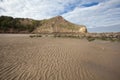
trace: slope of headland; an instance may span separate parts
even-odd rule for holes
[[[61,16],[57,16],[49,19],[40,20],[36,20],[25,18],[16,18],[5,16],[1,16],[0,19],[0,33],[87,33],[87,29],[86,26],[82,25],[77,25],[70,22],[66,20]]]

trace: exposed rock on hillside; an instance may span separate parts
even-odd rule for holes
[[[82,25],[77,25],[69,22],[62,17],[61,16],[58,16],[54,17],[50,19],[46,20],[42,20],[41,23],[42,25],[38,27],[34,30],[34,33],[42,33],[40,32],[47,33],[54,33],[52,32],[57,33],[63,33],[67,32],[70,33],[68,32],[78,33],[79,32],[86,33],[87,31],[86,27]]]

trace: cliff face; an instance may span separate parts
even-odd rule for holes
[[[7,32],[13,33],[12,32],[18,33],[22,32],[31,33],[87,33],[87,30],[85,26],[81,25],[77,25],[69,22],[62,17],[61,16],[57,16],[50,19],[40,20],[39,21],[37,20],[28,19],[20,18],[16,18],[1,16],[0,19],[0,32],[6,33]]]
[[[49,33],[54,33],[52,32],[58,33],[56,32],[61,33],[65,32],[63,33],[68,32],[68,33],[71,32],[78,33],[79,32],[86,33],[87,31],[86,27],[82,25],[77,25],[69,22],[62,17],[61,16],[58,16],[54,17],[50,19],[46,20],[42,20],[41,23],[43,25],[41,25],[34,30],[34,33],[42,33],[40,32]]]

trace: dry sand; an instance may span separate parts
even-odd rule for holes
[[[66,38],[54,38],[50,37],[38,38],[31,38],[27,36],[29,35],[19,34],[0,34],[0,80],[120,80],[120,44],[119,42],[99,41],[88,42],[87,40],[74,39]]]

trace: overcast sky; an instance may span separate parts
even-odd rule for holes
[[[15,17],[26,18],[31,18],[40,20],[43,19],[47,19],[56,16],[60,15],[64,17],[67,20],[74,23],[78,24],[82,24],[87,26],[88,30],[88,31],[93,32],[120,32],[120,0],[0,0],[0,16],[3,15]]]

